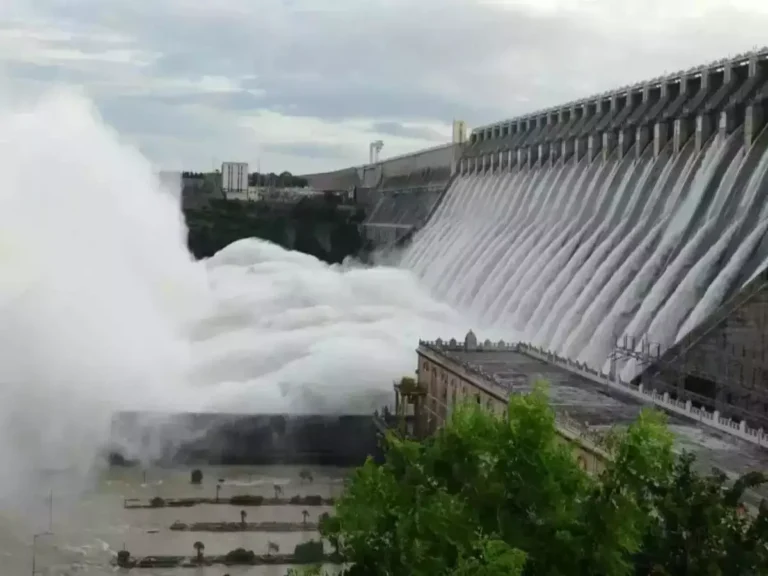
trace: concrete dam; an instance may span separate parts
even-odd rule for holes
[[[599,370],[606,370],[616,341],[652,342],[662,350],[671,346],[768,265],[768,132],[764,129],[768,86],[768,49],[705,65],[473,130],[456,169],[456,174],[428,220],[415,234],[399,264],[414,271],[436,296],[468,314],[477,326],[532,343]],[[637,363],[625,362],[618,368],[626,380],[636,376]]]

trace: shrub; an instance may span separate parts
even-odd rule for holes
[[[158,508],[163,507],[167,504],[166,503],[164,499],[158,496],[159,497],[155,497],[150,500],[150,506],[154,508]]]
[[[201,484],[203,479],[203,475],[201,470],[197,469],[193,469],[195,470],[192,470],[190,480],[192,484]]]
[[[309,540],[309,541],[302,543],[296,545],[294,549],[294,557],[297,562],[302,564],[317,563],[322,562],[325,557],[322,541],[316,540]]]
[[[130,552],[126,550],[120,550],[117,554],[117,565],[121,567],[127,567],[130,559]]]
[[[228,564],[251,564],[254,562],[256,555],[252,550],[247,550],[243,548],[237,548],[227,553],[225,557],[225,562]]]
[[[235,495],[230,498],[230,504],[234,505],[249,506],[258,506],[263,505],[264,497],[259,495]]]

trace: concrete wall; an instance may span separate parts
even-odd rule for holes
[[[371,416],[229,415],[225,414],[184,414],[170,415],[122,413],[114,417],[111,437],[110,460],[113,464],[126,464],[138,459],[165,465],[214,465],[219,464],[238,465],[293,464],[353,466],[361,465],[368,455],[374,455],[377,451],[376,431]]]
[[[368,212],[368,217],[363,225],[364,236],[374,248],[383,248],[394,245],[407,238],[417,229],[424,224],[455,174],[464,148],[459,144],[449,144],[385,160],[378,165],[380,170],[380,182],[376,189],[379,196],[375,207]]]
[[[353,190],[356,203],[365,209],[368,216],[363,225],[363,234],[373,246],[379,248],[397,243],[423,224],[437,201],[446,189],[458,167],[464,148],[462,144],[447,144],[383,160],[377,163],[330,172],[305,175],[311,187],[320,190]]]
[[[348,191],[358,186],[362,186],[361,175],[357,167],[350,167],[335,171],[300,175],[308,180],[309,187],[319,191]]]
[[[559,161],[580,160],[586,155],[592,160],[606,157],[618,149],[620,155],[626,154],[635,143],[634,153],[640,155],[650,145],[657,155],[669,142],[676,153],[693,137],[699,150],[716,131],[727,134],[743,124],[745,143],[749,146],[764,125],[768,98],[768,48],[758,51],[692,68],[522,116],[480,127],[472,131],[468,148],[460,163],[460,173],[482,172],[555,163]]]

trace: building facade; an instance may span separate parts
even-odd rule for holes
[[[442,348],[422,341],[417,350],[418,363],[416,389],[403,392],[403,384],[396,384],[396,415],[401,418],[405,432],[418,437],[433,434],[449,419],[454,408],[462,403],[472,402],[501,418],[505,418],[511,392],[486,375],[459,361],[446,352],[452,350],[469,350],[477,343],[474,334],[470,331],[463,344],[454,340],[442,343]],[[559,437],[571,447],[581,467],[590,473],[600,473],[609,455],[600,447],[597,435],[592,435],[582,426],[559,413],[557,420]],[[495,349],[501,353],[514,351],[514,347],[501,344]],[[536,379],[534,374],[528,380]]]
[[[225,194],[233,193],[236,194],[242,194],[247,193],[249,186],[249,169],[247,163],[237,162],[224,162],[222,165],[222,188]]]

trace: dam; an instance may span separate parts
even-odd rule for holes
[[[765,127],[768,92],[768,49],[764,48],[474,129],[455,162],[441,160],[451,177],[434,182],[445,187],[440,195],[405,191],[387,196],[383,191],[366,224],[373,229],[403,226],[399,214],[413,214],[397,264],[412,271],[435,296],[465,314],[477,327],[511,341],[521,341],[559,357],[628,382],[650,377],[662,392],[767,426],[768,400],[760,391],[768,385],[766,351],[765,270],[768,260],[768,132]],[[714,357],[726,369],[713,368]]]
[[[764,107],[768,91],[765,51],[692,69],[519,118],[474,130],[462,157],[459,170],[439,206],[402,257],[401,265],[415,271],[439,298],[472,315],[480,325],[507,330],[520,338],[597,368],[605,367],[616,341],[624,335],[668,347],[750,279],[768,257],[765,202],[768,137],[763,129]]]

